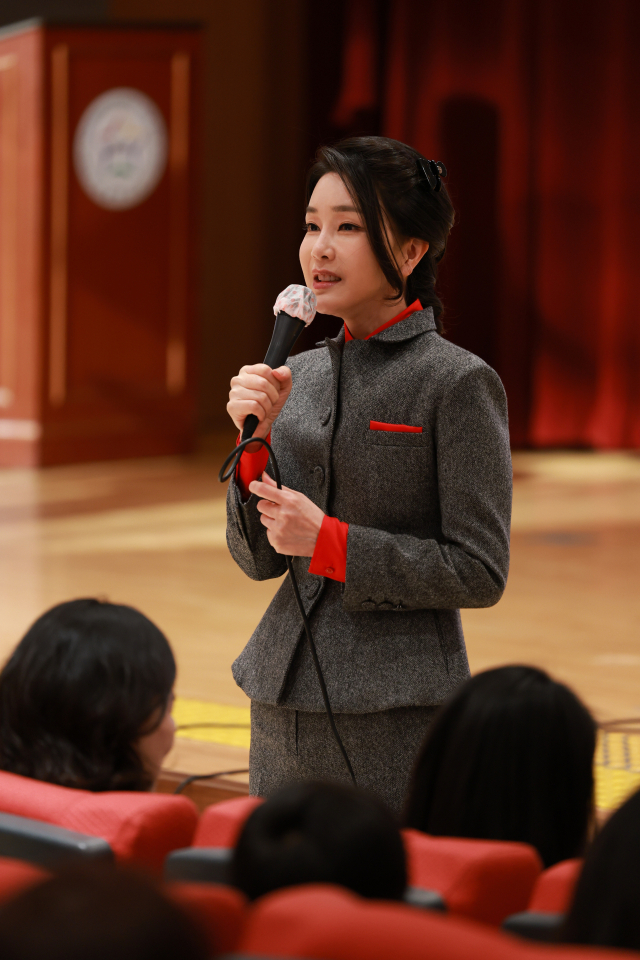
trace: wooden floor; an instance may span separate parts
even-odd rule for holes
[[[45,608],[68,598],[93,595],[138,606],[165,631],[175,650],[179,667],[177,690],[185,717],[200,704],[230,708],[233,723],[198,731],[184,729],[168,762],[171,770],[198,773],[247,767],[246,731],[233,735],[224,729],[246,726],[247,699],[231,678],[230,665],[255,627],[279,581],[260,584],[249,581],[233,564],[225,545],[224,490],[216,479],[222,451],[235,443],[230,436],[220,438],[208,453],[190,459],[171,458],[27,470],[0,470],[0,655],[2,662],[30,624]],[[640,717],[640,456],[620,453],[519,453],[514,456],[515,487],[511,574],[504,598],[495,608],[462,612],[472,671],[511,661],[541,665],[576,688],[600,720]]]

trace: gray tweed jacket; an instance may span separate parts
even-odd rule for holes
[[[293,389],[271,433],[284,485],[304,493],[326,513],[349,523],[345,584],[308,573],[309,559],[295,558],[294,566],[311,623],[331,702],[335,712],[374,712],[400,706],[431,705],[441,702],[469,673],[459,607],[487,607],[499,601],[508,577],[511,498],[511,465],[505,393],[497,374],[483,361],[437,335],[432,309],[416,312],[368,340],[344,341],[344,334],[290,360]],[[323,704],[292,589],[287,576],[232,670],[237,683],[253,700],[320,712]],[[245,504],[233,479],[228,490],[227,543],[237,564],[252,580],[275,578],[286,572],[285,559],[270,546],[252,495]],[[370,421],[420,426],[423,432],[387,432],[370,429]]]

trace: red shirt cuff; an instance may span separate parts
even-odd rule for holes
[[[264,471],[268,463],[269,455],[265,446],[261,445],[259,450],[254,453],[250,453],[245,449],[236,468],[236,474],[235,478],[243,499],[245,501],[250,497],[249,486],[251,482],[258,479]],[[271,438],[270,432],[266,439],[270,444]],[[236,446],[240,443],[240,437],[239,435]]]
[[[310,573],[345,583],[346,579],[348,524],[333,517],[325,516],[319,533],[309,569]]]

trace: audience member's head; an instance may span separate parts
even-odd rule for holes
[[[92,599],[80,599],[56,605],[39,618],[27,632],[0,673],[0,769],[44,781],[96,791],[150,789],[173,742],[174,728],[171,711],[176,670],[173,654],[165,636],[148,618],[133,608]]]
[[[255,809],[247,821],[237,843],[232,864],[232,882],[252,900],[279,888],[310,883],[329,883],[343,886],[364,897],[401,900],[406,886],[406,870],[404,849],[399,829],[391,813],[379,799],[364,792],[340,784],[307,782],[286,787]]]
[[[435,716],[416,763],[405,812],[405,825],[433,835],[526,842],[536,847],[546,867],[564,859],[582,854],[593,815],[593,761],[597,728],[588,710],[566,686],[551,679],[544,671],[526,666],[509,666],[482,672],[461,685]]]
[[[203,933],[181,909],[157,889],[150,879],[111,867],[71,869],[29,889],[0,907],[0,956],[5,960],[155,960],[206,960],[208,953]]]
[[[640,790],[614,813],[591,845],[579,878],[574,899],[563,929],[563,939],[575,943],[623,948],[640,952]]]

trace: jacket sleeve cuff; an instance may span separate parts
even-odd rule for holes
[[[315,548],[308,571],[315,575],[323,576],[344,583],[346,579],[348,524],[333,517],[325,516],[317,539]]]
[[[269,456],[266,448],[261,445],[259,450],[255,453],[251,453],[246,450],[243,453],[236,469],[236,483],[239,488],[243,501],[246,501],[250,496],[249,486],[251,482],[258,479],[264,471],[267,465]],[[270,444],[271,440],[270,432],[266,439]],[[239,434],[236,445],[240,444],[240,436]]]

